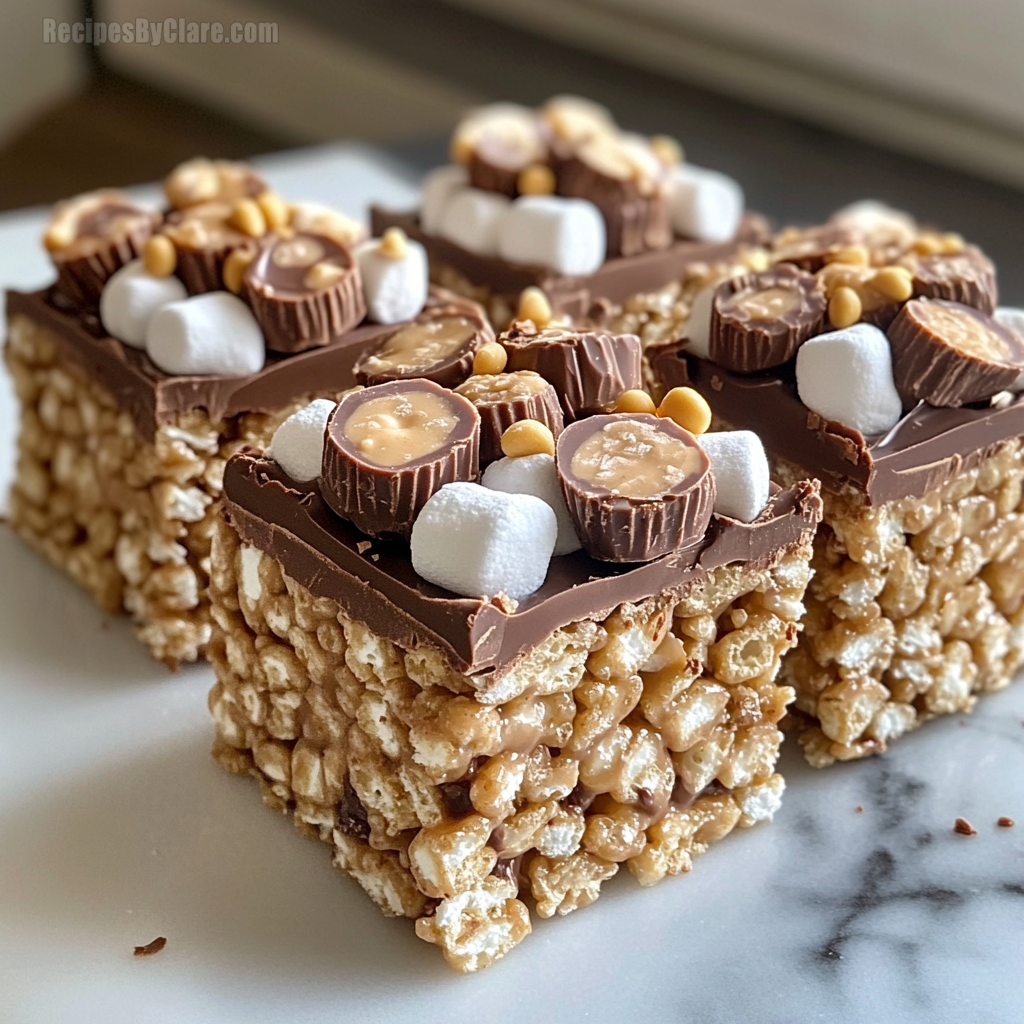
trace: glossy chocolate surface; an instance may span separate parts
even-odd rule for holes
[[[806,482],[775,494],[760,518],[748,525],[715,515],[702,542],[643,565],[615,565],[591,559],[582,551],[552,559],[545,585],[510,612],[484,598],[460,598],[423,580],[413,570],[407,544],[372,540],[327,508],[314,483],[301,485],[291,480],[274,461],[244,451],[230,460],[225,475],[225,513],[244,541],[277,559],[287,574],[319,596],[329,597],[375,632],[406,649],[426,644],[447,653],[456,669],[479,677],[481,689],[554,631],[578,620],[603,618],[622,602],[634,602],[663,593],[684,593],[712,569],[729,563],[768,563],[789,547],[808,540],[821,517],[821,503],[816,484]]]
[[[873,506],[904,497],[919,497],[974,466],[1009,439],[1024,434],[1024,395],[1016,395],[996,407],[987,402],[955,409],[933,407],[922,402],[910,409],[888,433],[871,437],[811,412],[799,399],[791,365],[780,370],[747,375],[735,374],[709,361],[686,355],[681,347],[670,347],[654,356],[654,372],[666,388],[689,384],[704,395],[716,416],[731,427],[758,432],[770,456],[781,457],[822,480],[825,487],[836,492],[850,486],[864,493]]]
[[[415,215],[373,207],[371,211],[373,235],[380,236],[389,227],[396,226],[425,246],[431,265],[448,265],[475,285],[488,287],[497,294],[516,296],[526,287],[537,286],[544,291],[556,312],[583,317],[595,302],[602,300],[619,303],[636,294],[655,291],[683,278],[693,264],[717,262],[731,258],[743,244],[754,244],[765,240],[765,224],[757,215],[748,215],[741,224],[736,240],[720,244],[678,240],[666,249],[607,260],[597,271],[587,277],[571,277],[537,266],[510,263],[499,258],[474,254],[439,236],[424,234]]]
[[[205,409],[213,421],[249,412],[274,413],[294,400],[316,393],[339,391],[355,386],[354,365],[363,352],[397,329],[397,325],[362,325],[331,341],[327,346],[285,357],[269,353],[263,370],[250,376],[171,376],[160,371],[144,352],[108,336],[93,313],[57,307],[49,290],[32,293],[7,291],[7,317],[24,314],[56,335],[62,347],[62,355],[77,363],[112,394],[119,407],[129,413],[141,434],[151,441],[159,425],[172,421],[181,411]],[[436,291],[428,301],[426,312],[440,307],[447,311],[460,302],[474,316],[480,315],[476,305]]]

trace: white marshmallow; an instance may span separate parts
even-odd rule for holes
[[[513,202],[509,211],[501,223],[498,239],[498,255],[512,262],[539,265],[560,273],[572,275],[586,275],[595,271],[604,263],[606,251],[606,230],[603,217],[597,207],[588,200],[547,195],[522,196]]]
[[[407,240],[405,255],[398,259],[380,253],[380,239],[371,239],[358,246],[356,253],[369,320],[381,324],[391,324],[410,319],[420,313],[427,299],[429,282],[427,255],[423,245],[413,240]]]
[[[843,226],[854,227],[870,232],[879,230],[890,231],[894,230],[911,235],[916,234],[917,226],[915,219],[907,213],[896,209],[876,199],[865,199],[850,204],[836,211],[830,219],[831,223]]]
[[[684,163],[674,168],[670,179],[670,210],[673,227],[677,234],[705,242],[726,242],[734,238],[744,212],[745,202],[743,190],[735,180],[719,172],[705,169]]]
[[[803,343],[796,354],[796,378],[799,397],[807,407],[825,418],[835,420],[866,435],[883,433],[896,425],[902,414],[901,402],[893,380],[891,351],[886,335],[874,325],[859,323],[854,326],[820,335]]]
[[[420,225],[424,232],[434,234],[439,232],[443,211],[455,193],[469,184],[468,170],[462,165],[452,164],[438,167],[425,176],[421,189],[419,213]]]
[[[178,375],[248,375],[262,370],[265,360],[265,347],[262,333],[250,309],[242,300],[227,292],[213,291],[171,303],[158,311],[151,319],[146,334],[146,350],[155,364],[167,373]]]
[[[1024,340],[1024,309],[1009,307],[998,307],[995,311],[995,319],[1004,326],[1014,332]]]
[[[1024,309],[1009,307],[998,307],[995,311],[995,319],[1004,326],[1016,334],[1024,341]],[[1016,392],[1024,391],[1024,372],[1022,372],[1009,390]]]
[[[513,458],[505,457],[490,464],[484,471],[481,482],[485,487],[508,493],[530,494],[546,502],[555,513],[558,529],[557,538],[553,552],[555,556],[565,555],[580,549],[581,545],[577,535],[559,484],[553,456],[541,453],[528,456]]]
[[[323,456],[324,438],[327,421],[336,406],[335,402],[325,399],[315,399],[309,404],[298,410],[281,423],[275,432],[268,450],[269,457],[275,460],[288,475],[298,482],[307,482],[320,477]]]
[[[698,438],[699,443],[710,459],[716,494],[714,509],[716,513],[747,523],[756,519],[768,502],[770,483],[768,460],[759,436],[747,430],[706,433]]]
[[[430,582],[466,597],[492,597],[501,592],[517,601],[537,590],[544,582],[557,537],[556,515],[546,502],[532,495],[503,493],[475,483],[457,482],[445,485],[426,502],[414,523],[411,536],[411,554],[414,571]]]
[[[150,319],[164,305],[187,298],[187,292],[181,281],[173,275],[156,277],[146,272],[143,261],[139,259],[130,262],[114,273],[104,286],[100,301],[100,317],[104,328],[113,337],[133,347],[144,348],[146,332]]]
[[[709,358],[709,345],[713,297],[720,281],[706,286],[699,291],[692,302],[689,316],[683,331],[683,335],[687,341],[686,351],[701,358]]]
[[[467,187],[455,190],[442,209],[437,230],[438,234],[471,252],[482,255],[496,255],[498,251],[498,240],[501,224],[511,205],[511,200],[503,194]]]

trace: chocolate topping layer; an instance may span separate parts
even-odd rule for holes
[[[714,244],[677,240],[667,249],[607,260],[597,271],[587,277],[568,277],[542,267],[510,263],[502,259],[474,254],[439,236],[424,234],[415,215],[384,210],[373,206],[371,213],[373,235],[380,236],[389,227],[396,226],[425,246],[431,265],[448,265],[475,285],[488,287],[497,294],[517,297],[526,287],[537,286],[545,292],[555,312],[577,317],[585,316],[595,302],[603,299],[618,304],[634,294],[656,291],[684,277],[692,266],[699,263],[712,263],[732,258],[743,245],[760,243],[765,237],[763,220],[756,215],[747,214],[734,242]]]
[[[811,412],[799,399],[791,367],[749,375],[735,374],[707,360],[686,355],[682,346],[675,346],[659,352],[654,358],[653,371],[666,388],[690,384],[704,395],[717,418],[732,427],[757,431],[770,455],[783,458],[821,479],[828,490],[839,491],[848,485],[864,493],[872,506],[906,497],[919,497],[973,467],[1007,441],[1024,433],[1024,395],[1015,395],[1006,404],[940,408],[918,402],[887,434],[871,437]]]
[[[169,376],[157,369],[144,352],[107,336],[96,315],[78,310],[64,311],[53,303],[61,301],[52,291],[29,293],[7,291],[7,317],[24,314],[57,335],[63,356],[77,363],[112,394],[119,407],[129,413],[143,437],[151,441],[159,424],[170,422],[181,411],[204,408],[214,421],[248,412],[275,412],[296,399],[313,394],[343,390],[355,385],[354,366],[361,354],[386,334],[395,332],[396,326],[369,325],[358,327],[321,348],[285,357],[269,354],[265,368],[252,376]],[[427,305],[440,302],[446,308],[452,297],[437,291]]]
[[[244,541],[277,558],[288,575],[318,595],[337,601],[345,613],[363,622],[373,631],[407,650],[424,644],[445,652],[457,670],[475,675],[482,690],[555,630],[579,620],[603,618],[622,602],[635,602],[660,593],[682,594],[701,581],[709,570],[731,563],[768,564],[788,548],[807,541],[819,522],[822,508],[816,483],[806,482],[775,494],[762,516],[749,525],[715,515],[702,543],[637,567],[598,562],[581,552],[553,558],[545,584],[511,613],[485,600],[458,597],[423,580],[413,571],[407,544],[375,541],[367,549],[365,535],[330,511],[313,485],[296,484],[272,461],[244,451],[230,460],[225,475],[226,515]]]

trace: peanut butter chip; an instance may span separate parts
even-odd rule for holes
[[[922,302],[918,315],[927,327],[953,347],[970,356],[990,362],[1004,362],[1009,354],[1009,348],[1005,340],[986,328],[981,322],[969,313]]]
[[[443,397],[429,392],[417,391],[404,394],[391,394],[360,404],[344,426],[345,437],[367,462],[386,467],[402,466],[437,451],[459,423],[458,418],[450,405]]]
[[[738,293],[729,300],[726,307],[729,311],[743,313],[751,319],[774,319],[784,316],[796,306],[799,296],[794,289],[780,287],[773,287],[758,291],[746,291]]]
[[[284,268],[295,267],[301,268],[311,266],[324,257],[325,251],[321,243],[308,235],[298,235],[290,239],[278,242],[273,251],[271,258],[274,265]]]
[[[606,425],[581,444],[573,456],[571,464],[572,473],[584,482],[607,489],[611,494],[631,498],[657,498],[700,470],[701,461],[699,452],[679,439],[666,433],[653,424],[635,420],[617,420]]]
[[[433,366],[462,348],[470,341],[476,331],[475,325],[465,317],[445,317],[420,323],[415,323],[401,329],[387,339],[379,351],[366,360],[364,368],[368,374],[392,373],[402,375]]]

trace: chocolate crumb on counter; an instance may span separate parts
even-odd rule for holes
[[[1011,828],[1015,826],[1015,821],[1013,818],[1006,816],[1002,816],[997,819],[997,826],[1004,828]]]
[[[151,956],[156,954],[163,950],[167,944],[167,937],[159,936],[145,945],[134,947],[133,956],[138,957]]]
[[[965,819],[959,816],[955,821],[953,828],[954,832],[961,835],[970,836],[976,835],[978,831]]]

